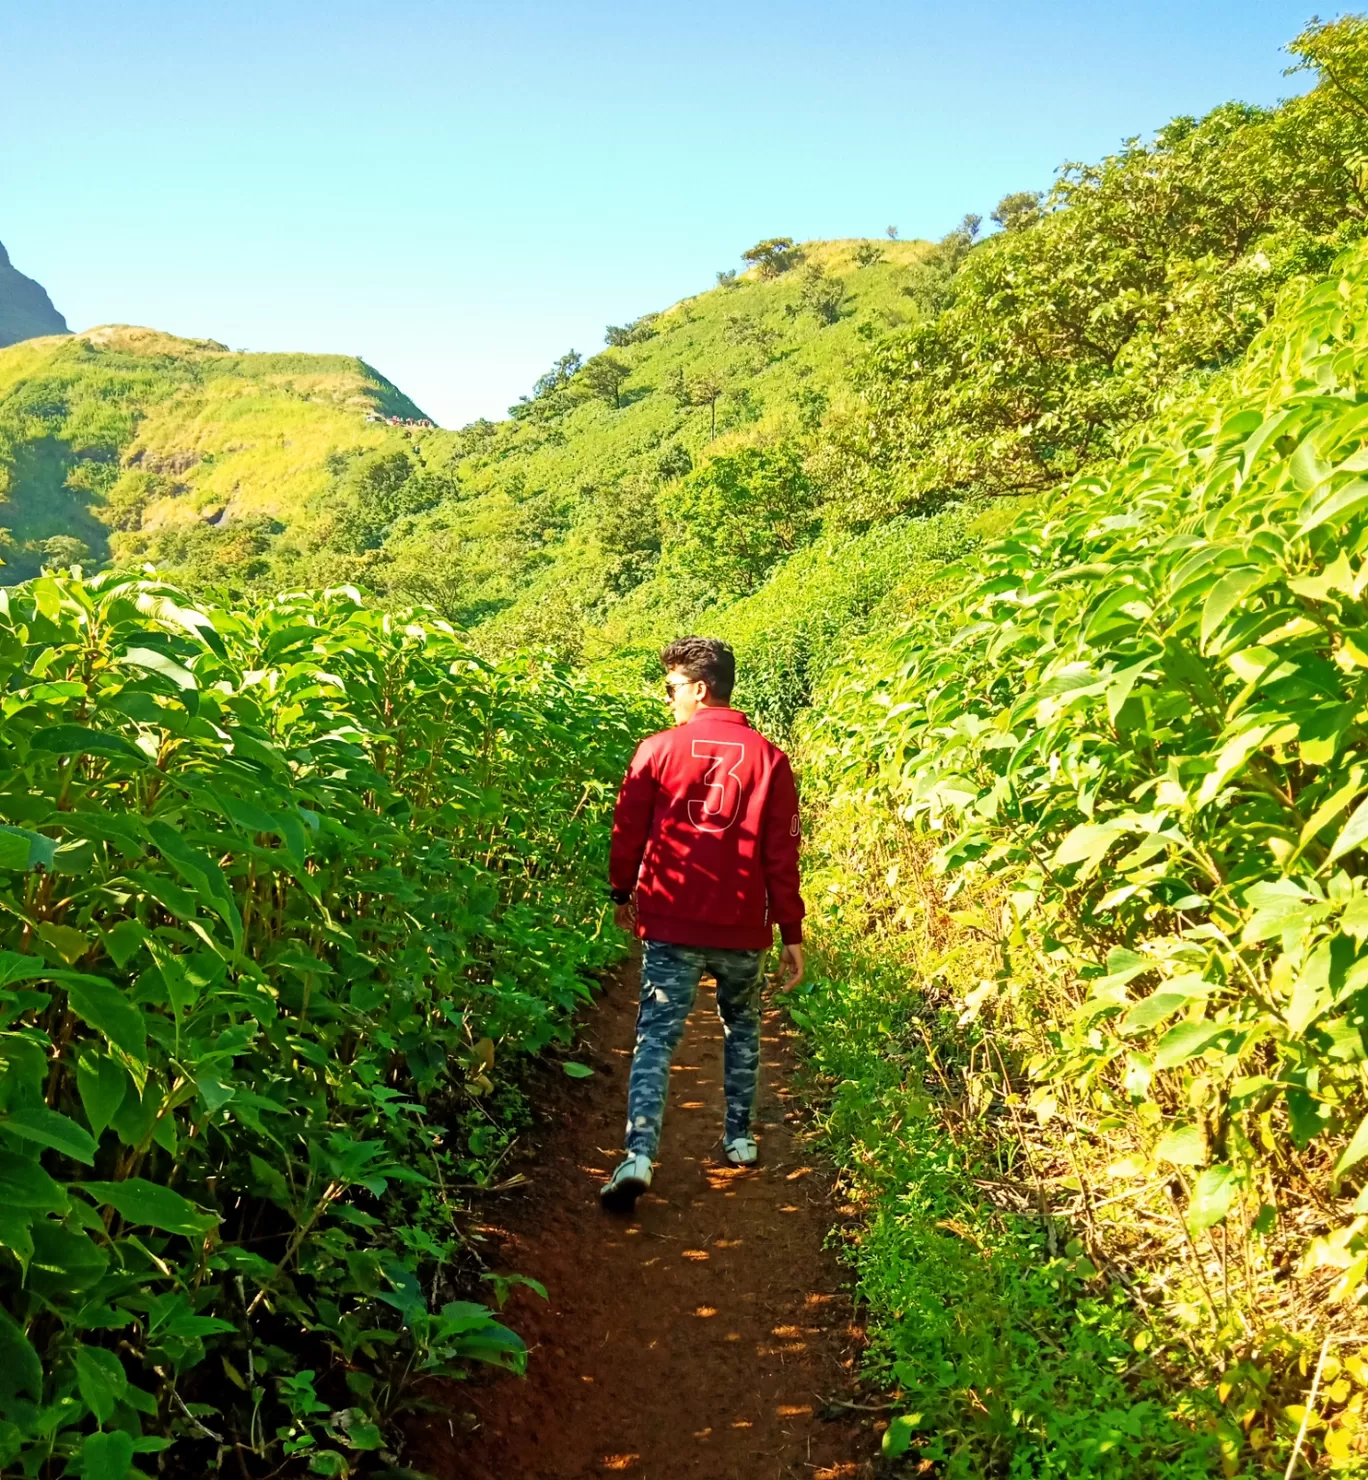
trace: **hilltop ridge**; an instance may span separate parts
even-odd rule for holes
[[[663,544],[660,499],[707,459],[811,436],[829,410],[849,399],[849,366],[874,341],[920,317],[912,289],[927,243],[850,239],[796,244],[654,314],[605,330],[606,349],[563,356],[503,420],[446,431],[427,425],[420,409],[365,362],[345,356],[236,354],[223,345],[120,324],[0,349],[0,524],[12,532],[5,577],[22,580],[52,558],[150,560],[176,578],[248,584],[276,580],[357,583],[435,602],[459,622],[484,625],[493,645],[546,640],[561,648],[656,576]]]
[[[69,331],[64,317],[55,307],[43,285],[14,269],[5,246],[0,242],[0,348],[39,336],[65,334]]]
[[[45,560],[103,560],[159,533],[174,562],[204,548],[203,574],[242,579],[256,574],[272,531],[329,481],[327,458],[377,447],[393,433],[366,416],[421,418],[422,412],[380,373],[352,356],[238,353],[215,341],[187,339],[136,326],[104,325],[78,334],[32,339],[0,351],[0,525],[8,531],[5,578],[16,581],[36,573]]]

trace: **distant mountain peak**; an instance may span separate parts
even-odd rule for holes
[[[0,242],[0,348],[26,339],[69,332],[65,319],[55,308],[46,290],[36,281],[26,276],[13,267],[4,245]]]

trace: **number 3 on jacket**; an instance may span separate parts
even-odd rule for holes
[[[742,743],[713,740],[693,739],[691,749],[692,757],[711,761],[703,780],[708,792],[704,799],[688,799],[688,816],[695,827],[704,832],[723,833],[735,821],[741,810],[741,783],[736,773],[745,761],[745,747]]]

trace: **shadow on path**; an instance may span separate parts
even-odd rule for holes
[[[722,1157],[722,1036],[710,985],[705,984],[672,1070],[671,1094],[654,1185],[630,1219],[602,1213],[596,1192],[620,1153],[638,981],[635,967],[615,980],[585,1031],[578,1056],[595,1063],[593,1079],[567,1082],[559,1102],[543,1105],[538,1158],[527,1165],[528,1186],[491,1200],[484,1234],[500,1244],[499,1269],[535,1277],[548,1286],[549,1303],[518,1290],[503,1315],[531,1347],[528,1377],[448,1389],[456,1412],[430,1427],[417,1462],[445,1480],[563,1480],[617,1476],[638,1480],[851,1480],[874,1473],[865,1457],[877,1451],[877,1437],[851,1415],[823,1421],[828,1400],[850,1393],[859,1341],[837,1259],[823,1244],[833,1218],[827,1175],[805,1155],[787,1090],[793,1058],[781,1012],[765,1012],[758,1136],[761,1165],[741,1172]]]

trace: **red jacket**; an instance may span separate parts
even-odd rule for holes
[[[636,891],[638,936],[680,944],[746,950],[766,949],[773,944],[773,925],[778,923],[784,944],[801,942],[804,908],[799,882],[800,819],[794,778],[787,755],[751,727],[745,715],[731,708],[701,707],[686,724],[648,737],[639,745],[624,780],[616,806],[609,870],[613,890]]]

